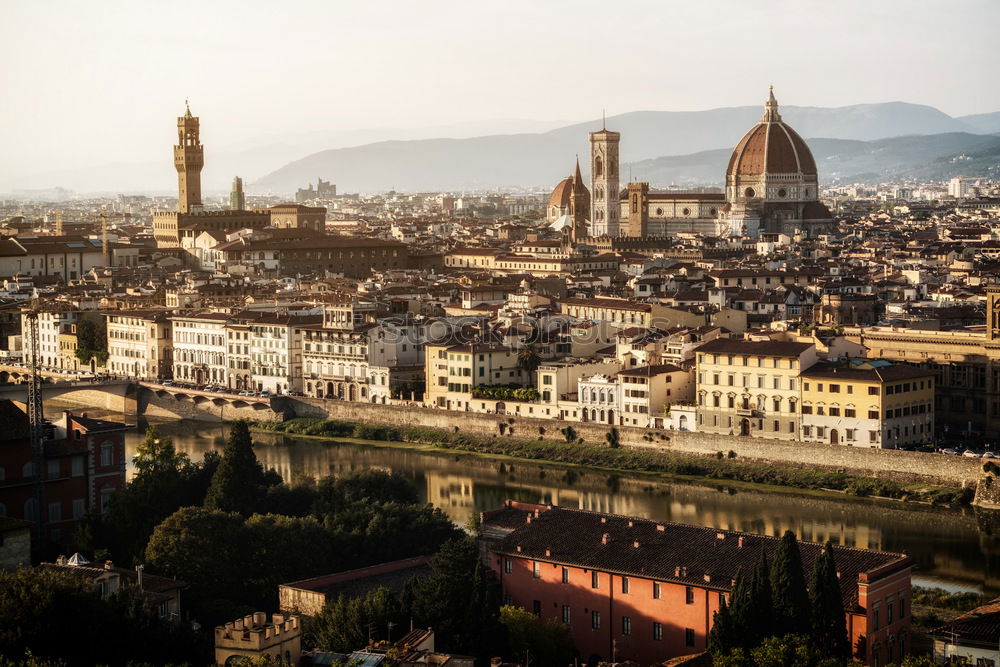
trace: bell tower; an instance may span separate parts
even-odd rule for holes
[[[199,119],[193,116],[185,99],[185,115],[178,118],[178,144],[174,146],[174,162],[178,175],[178,212],[185,213],[201,210],[202,204],[200,174],[204,164],[204,151],[200,139]]]
[[[590,167],[591,185],[591,236],[613,236],[620,236],[620,217],[621,207],[619,199],[619,153],[620,133],[604,129],[590,133],[591,161]]]

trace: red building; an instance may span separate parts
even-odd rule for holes
[[[111,495],[126,484],[125,469],[126,461],[124,435],[126,428],[124,424],[74,415],[66,411],[59,420],[46,424],[46,436],[41,471],[35,470],[31,447],[29,422],[25,406],[8,400],[0,400],[0,485],[0,515],[36,521],[40,515],[36,497],[37,473],[41,473],[43,484],[43,505],[41,517],[44,522],[44,539],[66,544],[73,540],[78,520],[89,510],[104,511]]]
[[[738,571],[752,572],[763,550],[772,562],[780,538],[547,506],[506,501],[504,508],[484,513],[482,537],[489,551],[490,564],[501,582],[505,603],[522,607],[544,618],[567,623],[582,658],[633,659],[644,665],[705,650],[710,629],[721,598],[729,594]],[[911,559],[906,555],[834,546],[851,644],[858,648],[857,657],[873,666],[896,662],[909,651]],[[800,551],[807,578],[823,546],[819,544],[800,542]]]

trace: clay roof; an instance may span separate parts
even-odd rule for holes
[[[808,175],[817,175],[815,160],[804,140],[790,127],[778,119],[777,121],[762,121],[745,134],[733,152],[727,170],[727,176],[746,175],[755,175],[769,173],[800,173]]]
[[[813,345],[813,343],[782,341],[755,341],[724,339],[716,339],[701,345],[698,349],[699,353],[772,356],[791,357],[797,357]]]
[[[565,207],[569,206],[573,188],[573,181],[571,177],[567,177],[558,183],[551,195],[548,204],[550,206]]]

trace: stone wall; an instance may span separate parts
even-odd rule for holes
[[[176,418],[203,421],[221,421],[245,419],[253,421],[281,421],[286,415],[268,408],[264,404],[256,403],[246,407],[235,407],[227,402],[219,406],[211,401],[197,403],[188,399],[178,399],[169,394],[159,395],[145,387],[139,385],[133,404],[125,413],[165,418]]]
[[[708,434],[682,431],[667,431],[618,426],[621,445],[659,451],[712,456],[734,452],[737,460],[765,462],[784,466],[841,471],[853,474],[893,479],[904,482],[917,482],[955,486],[975,485],[981,475],[981,462],[977,459],[937,454]],[[541,436],[560,439],[559,429],[569,424],[588,444],[604,444],[610,426],[605,424],[566,422],[517,416],[451,411],[405,406],[379,405],[322,399],[279,397],[272,402],[274,410],[289,417],[311,417],[399,426],[422,426],[479,435],[532,439]]]

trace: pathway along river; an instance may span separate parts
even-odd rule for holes
[[[735,490],[632,474],[610,475],[606,472],[526,462],[503,462],[480,457],[381,444],[321,441],[255,433],[256,454],[265,467],[275,469],[287,481],[306,475],[315,478],[372,469],[391,471],[414,481],[422,499],[438,507],[461,526],[471,513],[497,507],[507,498],[778,536],[789,528],[805,541],[832,541],[843,545],[908,553],[916,559],[915,584],[940,586],[953,590],[980,590],[994,595],[1000,593],[1000,536],[1000,517],[990,519],[991,512],[935,509],[892,502],[808,496],[754,489]],[[198,461],[206,451],[222,448],[228,431],[225,425],[186,421],[159,423],[160,431],[172,437],[178,449]],[[143,434],[138,428],[128,434],[127,447],[130,458]]]

